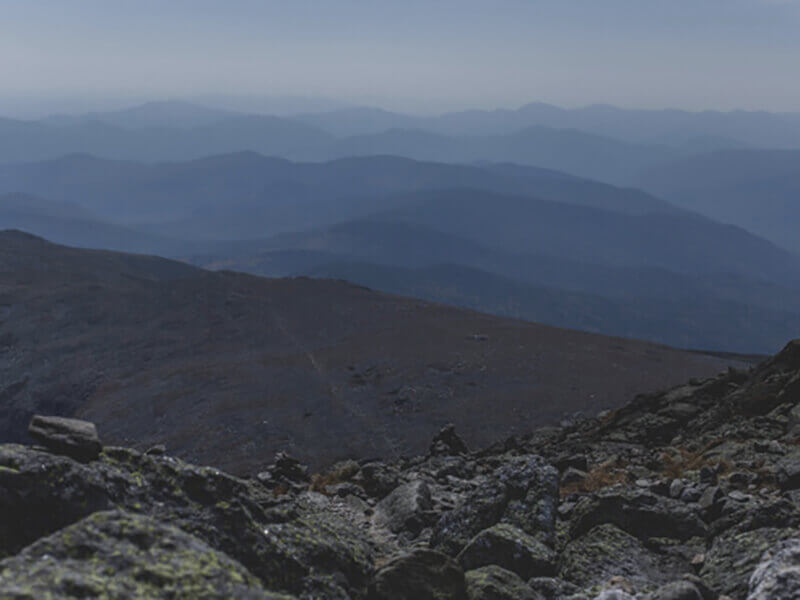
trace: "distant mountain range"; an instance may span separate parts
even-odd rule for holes
[[[724,225],[634,189],[619,188],[549,170],[508,164],[452,165],[389,157],[350,158],[324,163],[297,163],[246,152],[181,163],[144,164],[79,156],[0,168],[0,191],[21,190],[49,200],[17,194],[0,198],[0,226],[19,227],[69,245],[150,253],[181,258],[211,269],[232,269],[270,276],[305,275],[341,278],[391,292],[417,296],[499,314],[616,335],[642,338],[678,346],[746,352],[770,352],[783,343],[788,331],[800,333],[800,258],[738,227]]]
[[[153,103],[121,111],[29,121],[0,120],[0,195],[0,227],[20,228],[65,244],[176,257],[213,268],[229,268],[270,275],[325,274],[404,294],[410,294],[501,314],[696,348],[775,352],[790,334],[799,334],[800,244],[797,234],[800,150],[773,149],[800,147],[800,116],[794,114],[637,111],[598,106],[570,111],[536,103],[514,110],[460,112],[433,117],[414,117],[373,109],[346,109],[291,117],[271,117],[176,102]],[[741,335],[731,337],[726,319]]]
[[[417,117],[368,108],[354,108],[288,117],[265,116],[215,109],[183,102],[155,102],[120,111],[52,117],[38,121],[0,120],[0,162],[39,161],[73,153],[86,153],[106,158],[144,161],[189,160],[217,154],[249,150],[271,156],[305,161],[388,154],[423,160],[464,163],[477,161],[510,162],[549,168],[612,183],[625,184],[635,180],[640,172],[673,160],[723,149],[758,148],[800,148],[800,115],[736,112],[635,111],[600,106],[571,110],[535,103],[516,110],[472,111],[445,114],[438,117]]]
[[[394,129],[419,129],[447,135],[505,135],[530,127],[546,127],[560,129],[573,129],[600,136],[610,137],[634,143],[654,144],[706,150],[747,146],[767,148],[800,148],[800,113],[772,113],[761,111],[718,111],[648,110],[626,109],[604,105],[596,105],[574,109],[566,109],[543,103],[531,103],[518,109],[472,110],[447,113],[434,117],[417,117],[366,107],[303,115],[298,119],[339,136],[367,135]]]
[[[2,334],[0,344],[0,441],[21,440],[32,412],[83,417],[98,423],[106,442],[144,447],[164,442],[175,455],[249,473],[261,468],[280,449],[320,465],[351,457],[406,455],[424,450],[439,427],[452,420],[471,444],[485,444],[560,418],[564,412],[617,406],[642,391],[716,373],[730,364],[743,364],[735,359],[680,351],[657,345],[552,328],[370,291],[348,283],[304,278],[271,280],[235,273],[215,273],[159,258],[64,248],[20,232],[0,232],[0,273]]]

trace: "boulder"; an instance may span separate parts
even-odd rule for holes
[[[378,526],[384,527],[396,533],[407,531],[415,535],[428,524],[433,506],[429,487],[424,481],[416,480],[397,487],[396,489],[376,505],[374,521]]]
[[[738,599],[747,597],[749,579],[761,561],[762,556],[771,548],[775,547],[780,542],[798,535],[798,530],[773,527],[741,532],[733,530],[727,531],[717,536],[706,554],[706,558],[700,573],[701,578],[715,591]]]
[[[466,582],[463,571],[456,561],[442,553],[426,549],[418,549],[393,559],[378,571],[369,587],[368,600],[467,600]]]
[[[555,571],[556,555],[554,551],[538,539],[509,524],[498,524],[477,534],[458,555],[458,559],[464,570],[471,570],[490,565],[496,565],[513,572],[526,580],[533,577],[552,575]]]
[[[570,529],[571,537],[576,538],[597,525],[610,523],[644,541],[652,537],[684,540],[697,536],[705,537],[708,529],[695,510],[691,506],[679,501],[638,489],[614,487],[583,498],[574,509]]]
[[[469,450],[465,443],[456,432],[454,424],[446,424],[439,432],[432,441],[430,448],[430,456],[442,456],[467,454]]]
[[[568,596],[575,594],[579,591],[578,587],[571,583],[558,578],[548,577],[535,577],[528,580],[528,586],[540,595],[546,600],[559,600]]]
[[[688,581],[675,581],[659,588],[653,595],[651,600],[705,600],[699,589],[692,583]]]
[[[257,600],[290,600],[289,596],[267,593],[256,578],[239,563],[195,537],[174,527],[144,516],[120,511],[109,511],[96,513],[48,537],[42,538],[16,556],[0,562],[0,587],[4,598],[33,600],[40,598],[82,599],[92,597],[115,598],[190,599],[199,598],[218,599],[239,598]]]
[[[469,600],[546,600],[542,596],[529,587],[518,575],[495,565],[491,565],[468,571],[465,575],[467,586],[467,595]]]
[[[96,459],[102,450],[102,445],[100,441],[94,424],[86,421],[61,417],[34,415],[29,425],[28,432],[33,439],[54,453],[61,454],[83,461],[90,461]]]
[[[582,588],[605,585],[614,578],[621,578],[630,583],[633,589],[640,591],[651,590],[679,578],[684,572],[688,572],[688,565],[676,558],[658,554],[648,549],[636,538],[615,526],[610,524],[603,524],[595,527],[581,537],[568,543],[561,556],[560,577]]]
[[[477,480],[476,488],[465,496],[456,508],[442,516],[435,525],[431,539],[431,546],[453,556],[457,555],[472,538],[482,531],[498,523],[505,523],[516,527],[549,543],[554,539],[556,508],[558,504],[558,471],[535,454],[515,457],[507,457],[495,471]]]
[[[73,523],[94,512],[109,509],[112,504],[104,479],[100,473],[89,465],[78,462],[70,458],[15,445],[1,445],[0,450],[0,542],[0,558],[17,552],[37,539]]]
[[[149,517],[179,528],[239,562],[262,582],[266,589],[299,595],[316,577],[337,577],[347,588],[364,589],[373,570],[373,549],[364,532],[336,513],[306,500],[285,501],[254,481],[240,479],[211,468],[194,466],[170,457],[154,457],[123,448],[106,448],[96,461],[84,465],[70,458],[22,446],[0,445],[0,508],[4,517],[0,522],[0,553],[10,553],[44,535],[71,524],[96,511],[117,508],[133,512],[146,511]]]
[[[800,598],[800,538],[793,538],[782,542],[772,547],[762,556],[762,560],[750,578],[748,600],[792,600]]]

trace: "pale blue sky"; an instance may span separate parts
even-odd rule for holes
[[[67,98],[159,99],[204,94],[319,95],[351,102],[380,104],[395,109],[432,111],[468,107],[512,107],[536,100],[571,106],[600,102],[639,107],[800,110],[800,0],[406,0],[398,3],[379,0],[283,0],[279,2],[248,0],[0,0],[0,109],[16,99]]]

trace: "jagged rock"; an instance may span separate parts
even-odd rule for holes
[[[36,540],[95,512],[108,509],[112,504],[103,477],[95,468],[66,457],[37,451],[28,447],[13,445],[2,445],[0,449],[0,540],[0,558],[16,553],[25,546]]]
[[[466,600],[467,596],[465,576],[460,566],[451,558],[439,552],[425,549],[417,549],[410,553],[396,558],[388,563],[377,572],[369,588],[368,600]]]
[[[800,451],[795,451],[790,455],[785,457],[778,462],[777,480],[782,490],[792,490],[800,488]]]
[[[407,531],[415,535],[419,533],[421,529],[427,525],[430,518],[430,512],[433,507],[429,487],[424,481],[416,480],[400,486],[377,504],[375,508],[375,523],[396,533]]]
[[[782,542],[771,548],[765,553],[760,563],[751,577],[749,583],[750,593],[747,600],[795,600],[800,597],[800,538],[794,538]]]
[[[174,525],[238,561],[260,579],[267,589],[298,594],[311,576],[335,574],[354,590],[365,587],[373,568],[372,550],[362,531],[334,513],[300,501],[286,503],[257,483],[232,477],[212,468],[192,466],[170,457],[152,457],[124,448],[106,448],[97,461],[87,464],[27,447],[0,445],[0,501],[5,515],[14,515],[14,519],[0,519],[0,527],[11,534],[0,537],[4,552],[11,552],[41,536],[74,522],[96,511],[116,507],[135,512],[145,511],[154,519]]]
[[[464,441],[457,435],[454,424],[449,424],[444,426],[434,438],[430,447],[430,455],[434,456],[441,455],[456,455],[467,454],[469,450]]]
[[[617,589],[611,589],[609,590],[605,590],[595,597],[594,600],[637,600],[636,597],[628,593],[623,590]]]
[[[169,525],[144,516],[118,511],[96,513],[48,537],[41,539],[14,557],[0,562],[0,587],[2,597],[17,600],[36,600],[40,598],[162,598],[191,600],[197,598],[220,599],[234,598],[272,600],[290,600],[289,596],[267,593],[257,579],[240,564],[197,538]]]
[[[798,535],[797,530],[777,528],[764,528],[740,533],[733,530],[721,534],[715,538],[706,556],[706,560],[700,573],[701,578],[714,590],[737,599],[745,598],[748,591],[748,581],[764,553],[781,541]]]
[[[688,581],[676,581],[661,587],[653,594],[651,600],[705,600],[699,589],[692,583]]]
[[[558,600],[577,593],[579,591],[577,586],[561,579],[550,577],[535,577],[528,580],[528,586],[544,598],[544,600]]]
[[[586,479],[587,475],[586,471],[579,470],[573,467],[568,467],[561,476],[561,480],[560,482],[562,486],[567,486],[573,484],[577,484],[582,482]]]
[[[374,461],[362,465],[358,474],[354,477],[353,481],[361,486],[369,496],[379,499],[381,499],[393,491],[399,485],[399,473],[397,468],[378,461]]]
[[[558,474],[555,468],[549,465],[539,456],[510,457],[494,472],[480,480],[477,487],[452,511],[444,515],[436,524],[431,539],[432,546],[454,556],[459,553],[470,540],[481,531],[501,522],[516,526],[524,532],[539,537],[546,542],[551,541],[554,535],[556,512],[558,501]]]
[[[637,591],[647,591],[676,579],[683,573],[688,571],[687,565],[676,558],[657,554],[647,549],[639,540],[611,524],[604,524],[595,527],[586,534],[568,544],[561,556],[560,577],[581,587],[599,586],[605,584],[615,577],[621,577],[628,581]]]
[[[103,448],[100,441],[94,424],[86,421],[61,417],[34,415],[29,425],[28,432],[33,439],[55,453],[62,454],[83,461],[95,460]]]
[[[687,504],[641,490],[617,487],[604,490],[582,499],[575,508],[570,528],[571,537],[576,538],[597,525],[611,523],[642,540],[654,537],[672,538],[684,540],[697,536],[706,536],[707,528],[695,511]]]
[[[491,565],[468,571],[465,575],[467,586],[467,595],[469,600],[546,600],[542,596],[532,589],[516,574],[495,565]]]
[[[161,456],[166,454],[166,446],[163,444],[158,444],[153,446],[146,450],[145,454],[151,456]]]
[[[481,532],[470,541],[457,557],[464,570],[471,570],[490,565],[496,565],[513,572],[525,579],[540,576],[552,575],[555,570],[556,555],[554,551],[536,538],[508,524],[499,524]]]

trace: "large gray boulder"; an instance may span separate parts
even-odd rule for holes
[[[490,565],[496,565],[513,572],[526,580],[535,577],[552,575],[556,570],[556,553],[536,537],[530,535],[511,525],[505,524],[498,524],[481,532],[471,540],[457,557],[464,570],[471,570]]]
[[[66,455],[78,460],[87,461],[96,459],[102,450],[102,446],[95,425],[91,422],[61,417],[35,415],[29,425],[28,432],[32,438],[53,452]]]
[[[619,578],[629,583],[636,592],[650,592],[678,578],[689,569],[688,565],[675,558],[656,553],[646,547],[635,537],[611,524],[604,524],[595,527],[579,538],[570,542],[565,548],[561,556],[561,564],[560,577],[575,584],[581,588],[602,587]]]
[[[429,487],[424,481],[416,480],[398,487],[376,505],[374,521],[379,526],[384,527],[396,533],[407,531],[415,535],[429,523],[433,506]]]
[[[544,598],[530,587],[516,574],[495,565],[490,565],[466,572],[467,591],[469,600],[544,600]]]
[[[558,504],[558,471],[538,456],[528,455],[509,458],[493,472],[477,481],[477,487],[465,497],[455,509],[442,516],[436,524],[431,539],[431,546],[449,554],[455,556],[480,532],[498,523],[508,524],[550,543],[554,538],[556,511]]]
[[[726,594],[736,599],[744,599],[748,594],[749,580],[765,552],[780,542],[798,535],[798,531],[793,529],[770,527],[743,532],[731,531],[723,533],[715,538],[706,556],[700,575],[709,586],[719,593]]]
[[[369,588],[368,600],[467,600],[466,584],[463,570],[451,557],[435,551],[426,549],[417,549],[409,553],[395,558],[381,568],[376,574]]]
[[[800,597],[800,538],[794,538],[782,542],[769,549],[764,555],[761,562],[751,577],[749,583],[750,593],[747,600],[795,600]]]
[[[119,511],[97,513],[48,537],[42,538],[16,556],[0,562],[0,597],[21,600],[35,600],[39,598],[81,599],[86,598],[144,598],[177,600],[238,598],[257,600],[290,600],[290,597],[266,592],[259,581],[240,564],[197,538],[174,527],[144,516]]]

